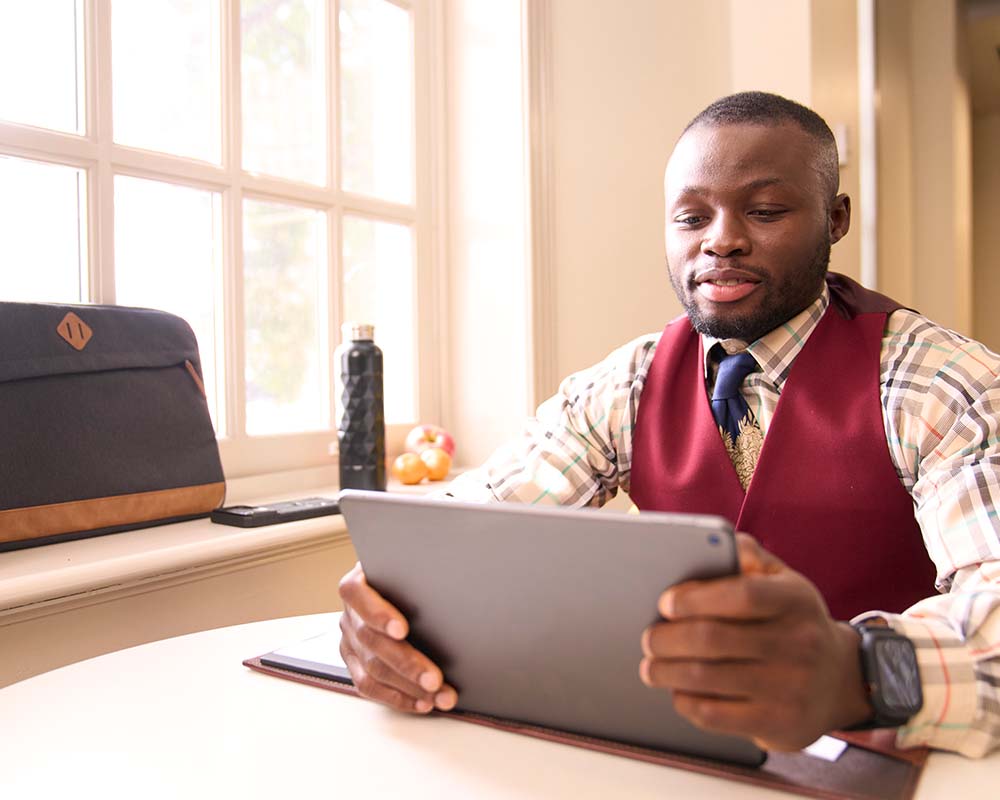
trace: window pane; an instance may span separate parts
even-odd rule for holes
[[[220,111],[220,24],[218,0],[114,0],[112,4],[112,35],[114,140],[122,144],[220,163],[221,142]]]
[[[325,3],[320,0],[244,0],[241,5],[242,51],[243,169],[321,185],[327,184],[326,127],[325,32],[326,26]]]
[[[0,76],[0,119],[73,133],[84,133],[85,124],[84,113],[85,103],[83,57],[83,0],[0,0]]]
[[[221,201],[218,193],[118,175],[115,179],[115,270],[116,300],[118,304],[162,309],[182,317],[191,325],[197,338],[209,407],[218,435],[225,433],[222,339],[221,248]]]
[[[82,169],[0,156],[0,299],[11,301],[60,302],[76,303],[87,301],[86,174]]]
[[[413,163],[412,93],[413,81],[410,13],[384,0],[342,0],[338,23],[340,46],[342,109],[341,162],[343,189],[404,203],[411,203]]]
[[[343,320],[375,324],[375,342],[384,353],[384,408],[387,423],[404,423],[416,420],[416,336],[413,253],[413,239],[410,227],[345,215],[343,222]]]
[[[327,344],[326,215],[322,212],[270,202],[248,201],[244,203],[244,282],[246,431],[250,436],[326,429],[330,427],[329,398],[329,356]]]

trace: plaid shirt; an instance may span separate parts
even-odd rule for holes
[[[1000,357],[981,346],[906,309],[890,316],[882,342],[880,383],[886,439],[899,479],[912,496],[928,553],[936,566],[938,595],[921,601],[899,615],[872,612],[856,617],[856,621],[877,616],[908,636],[917,648],[924,693],[924,709],[897,733],[899,746],[927,745],[979,757],[1000,743],[1000,524],[997,520],[1000,492]],[[629,492],[633,430],[639,400],[660,334],[643,336],[613,352],[600,364],[564,379],[557,394],[541,405],[518,439],[499,449],[482,467],[465,473],[448,487],[450,496],[473,502],[505,501],[599,507],[621,490]],[[741,389],[765,436],[791,365],[828,306],[829,294],[824,294],[798,316],[748,346],[761,370],[748,376]],[[710,394],[714,376],[706,363],[706,387]],[[706,354],[716,340],[703,336]]]

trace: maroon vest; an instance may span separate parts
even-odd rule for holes
[[[901,305],[840,275],[827,277],[832,303],[793,363],[767,433],[749,488],[744,492],[715,423],[706,390],[701,339],[684,316],[667,325],[656,350],[640,400],[635,428],[630,494],[639,509],[716,514],[725,517],[819,587],[835,619],[846,619],[868,609],[898,612],[934,592],[935,569],[926,552],[910,496],[899,480],[886,443],[879,384],[881,343],[887,316]]]

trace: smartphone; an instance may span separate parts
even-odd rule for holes
[[[280,502],[263,505],[236,505],[214,509],[210,516],[211,522],[245,528],[264,526],[340,513],[337,499],[318,497],[310,497],[298,500]]]

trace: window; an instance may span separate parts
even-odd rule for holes
[[[436,392],[418,377],[436,373],[435,351],[417,323],[433,318],[431,214],[429,159],[429,87],[429,0],[34,0],[30,3],[0,0],[4,22],[0,31],[0,119],[0,300],[111,303],[161,308],[185,317],[197,334],[211,411],[228,477],[331,464],[337,409],[333,356],[345,321],[372,322],[385,357],[386,416],[391,438],[428,414]]]

